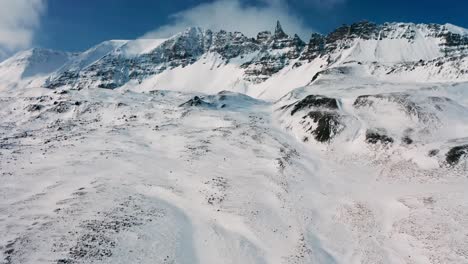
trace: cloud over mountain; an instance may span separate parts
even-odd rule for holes
[[[28,48],[32,43],[35,30],[39,27],[41,15],[45,10],[46,4],[45,0],[0,0],[0,60],[10,53],[11,53],[20,49]]]
[[[246,4],[238,0],[219,0],[214,2],[201,4],[194,7],[171,15],[169,24],[164,25],[144,35],[144,38],[163,37],[168,37],[189,27],[193,26],[197,26],[208,29],[217,30],[223,29],[229,31],[239,31],[251,37],[255,36],[259,31],[266,30],[271,30],[275,27],[276,20],[280,20],[285,30],[288,34],[296,33],[303,38],[307,39],[313,30],[304,24],[302,20],[293,14],[285,1],[272,0],[265,0],[259,5],[252,5]]]

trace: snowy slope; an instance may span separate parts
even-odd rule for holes
[[[468,30],[464,28],[448,23],[444,25],[449,31],[455,34],[464,35],[468,35]]]
[[[37,85],[36,87],[40,87],[44,83],[41,77],[45,77],[57,70],[75,57],[75,54],[44,49],[35,48],[22,52],[16,54],[10,58],[0,63],[0,89],[5,89],[9,87],[22,86],[26,85],[32,81],[36,81]]]
[[[64,65],[59,71],[60,72],[68,71],[73,70],[80,70],[90,65],[103,57],[109,53],[127,43],[129,41],[121,40],[109,40],[111,41],[106,41],[95,46],[85,51],[78,55],[75,59]]]
[[[0,148],[1,184],[0,223],[0,259],[6,263],[209,263],[468,263],[466,254],[468,227],[465,220],[468,216],[466,166],[466,155],[455,167],[443,165],[448,148],[461,143],[450,140],[466,134],[466,102],[442,101],[440,112],[423,97],[416,97],[421,114],[437,113],[438,120],[463,128],[444,132],[444,126],[427,134],[417,130],[431,124],[407,116],[397,102],[376,97],[380,103],[353,110],[353,101],[360,95],[416,92],[429,96],[449,96],[467,90],[466,86],[455,87],[442,85],[432,92],[418,87],[356,83],[350,86],[337,82],[337,88],[330,90],[327,85],[303,88],[273,104],[231,92],[209,95],[158,90],[141,93],[119,90],[92,89],[64,92],[41,89],[23,91],[1,97],[0,113],[2,120]],[[281,116],[281,106],[293,103],[311,92],[339,98],[339,112],[350,116],[342,136],[330,144],[318,143],[311,138],[305,144],[296,133],[284,128],[287,113]],[[390,146],[366,143],[360,132],[377,124],[387,129],[396,142]],[[413,127],[412,144],[403,146],[398,135],[406,126]],[[299,117],[314,108],[298,109],[294,117]],[[430,142],[431,135],[446,135]],[[432,157],[426,154],[432,149],[439,150]]]
[[[274,32],[261,32],[254,40],[241,33],[190,28],[170,38],[104,42],[82,53],[73,54],[43,50],[33,50],[21,53],[0,64],[0,249],[0,263],[276,263],[405,263],[409,264],[468,263],[468,117],[467,30],[450,25],[361,22],[339,28],[327,35],[313,34],[307,45],[296,36],[288,36],[278,24]]]

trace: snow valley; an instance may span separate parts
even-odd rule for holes
[[[313,34],[307,42],[285,33],[278,21],[274,32],[260,32],[255,39],[241,33],[190,28],[167,39],[110,40],[79,53],[34,49],[18,53],[0,64],[0,263],[468,263],[468,30],[452,25],[361,22],[340,27],[327,35]]]

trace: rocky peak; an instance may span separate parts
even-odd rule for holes
[[[305,42],[296,34],[294,34],[293,41],[293,42],[295,46],[299,46],[303,47],[305,46]]]
[[[375,39],[378,35],[379,30],[377,24],[367,21],[363,21],[355,23],[354,23],[350,25],[349,30],[349,36],[352,38],[371,39]]]
[[[289,48],[295,52],[293,53],[297,53],[297,52],[302,50],[305,45],[305,44],[296,33],[292,38],[286,34],[283,30],[279,21],[277,21],[275,32],[273,36],[272,41],[269,48],[274,49],[280,49]]]
[[[248,80],[257,83],[265,80],[285,67],[294,59],[298,58],[303,50],[304,50],[305,44],[296,33],[293,37],[288,36],[283,30],[279,21],[278,20],[273,37],[269,31],[262,32],[257,35],[257,42],[261,44],[262,52],[251,62],[243,64],[246,69],[245,74]]]
[[[214,34],[213,40],[209,51],[216,52],[222,56],[226,59],[230,59],[235,57],[253,52],[260,49],[260,47],[254,39],[246,37],[246,36],[239,32],[227,32],[222,30]]]
[[[339,27],[327,35],[313,33],[308,43],[304,43],[298,35],[290,36],[284,32],[281,25],[278,21],[274,32],[266,31],[259,32],[255,38],[248,37],[239,32],[230,32],[223,30],[216,32],[195,27],[191,27],[159,44],[149,52],[139,53],[132,57],[124,56],[119,52],[110,52],[101,58],[85,68],[75,68],[55,74],[45,86],[52,88],[67,85],[78,87],[87,87],[91,82],[94,87],[117,88],[131,80],[142,80],[148,77],[176,67],[184,67],[196,62],[208,52],[219,54],[225,63],[229,63],[232,58],[249,59],[242,62],[241,66],[245,71],[245,80],[255,83],[261,82],[283,69],[293,62],[295,67],[322,57],[328,65],[338,61],[344,51],[352,47],[358,41],[392,39],[400,39],[407,40],[409,44],[415,40],[415,36],[429,39],[436,38],[431,44],[439,45],[441,51],[457,60],[453,55],[462,56],[467,56],[468,46],[468,30],[449,25],[398,23],[377,24],[367,21],[363,21]],[[403,41],[401,45],[406,45],[407,41]]]
[[[281,39],[288,38],[288,36],[283,30],[281,25],[279,21],[277,21],[277,24],[275,29],[274,38],[277,39]]]
[[[262,31],[257,34],[257,38],[256,39],[258,43],[262,44],[266,44],[271,40],[272,36],[272,35],[270,31]]]
[[[342,25],[326,36],[327,43],[332,43],[341,40],[361,38],[362,39],[376,39],[379,33],[379,27],[377,24],[367,21],[363,21],[355,23],[349,25]]]
[[[325,36],[321,34],[317,33],[312,33],[311,36],[311,38],[309,42],[308,47],[311,47],[324,46],[325,42]]]
[[[311,61],[313,60],[322,54],[325,48],[326,41],[324,36],[318,33],[312,33],[310,40],[301,56],[301,60],[306,60]]]

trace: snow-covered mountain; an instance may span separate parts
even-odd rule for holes
[[[313,34],[308,42],[286,34],[278,23],[274,32],[261,31],[255,39],[241,33],[190,28],[168,39],[113,40],[104,42],[82,53],[72,53],[35,49],[19,53],[0,64],[0,263],[328,263],[468,263],[468,63],[468,30],[451,25],[361,22],[339,28],[327,35]]]
[[[45,83],[41,78],[46,77],[58,70],[65,64],[71,62],[78,55],[64,52],[36,48],[18,53],[6,60],[0,63],[0,84],[2,88],[9,87],[21,87],[25,82],[28,84],[33,82],[36,87],[41,86]]]
[[[431,82],[468,80],[466,71],[468,64],[468,36],[465,29],[450,25],[395,23],[388,23],[380,25],[368,22],[362,22],[340,27],[327,35],[313,34],[307,44],[296,35],[290,36],[285,33],[278,22],[274,32],[265,31],[258,34],[256,38],[249,38],[239,32],[213,31],[199,28],[190,28],[166,40],[106,41],[80,54],[69,54],[36,49],[19,54],[0,64],[0,81],[11,80],[10,74],[16,74],[14,82],[30,78],[34,74],[34,66],[43,69],[41,74],[49,74],[43,83],[34,82],[31,86],[41,86],[49,88],[67,87],[76,89],[91,88],[106,88],[113,89],[128,85],[140,90],[165,89],[187,91],[218,92],[221,88],[267,99],[277,99],[293,89],[309,84],[317,75],[327,70],[352,63],[363,74],[388,80],[410,80],[416,82]],[[26,61],[30,61],[28,67],[33,69],[16,68],[11,65],[25,65]],[[41,61],[45,64],[38,66]]]

